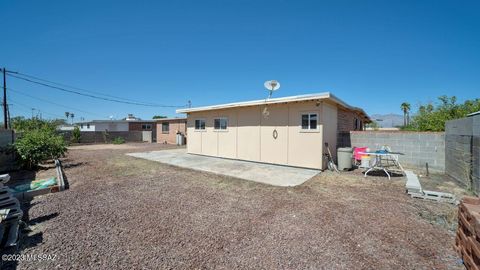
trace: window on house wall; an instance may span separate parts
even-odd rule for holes
[[[359,119],[355,118],[354,119],[354,130],[359,130],[360,128],[360,124],[361,126]]]
[[[142,124],[142,130],[151,130],[151,124]]]
[[[82,125],[81,123],[80,128],[83,129],[83,124]]]
[[[87,123],[87,129],[90,129],[90,124]]]
[[[307,114],[302,114],[301,117],[301,126],[302,130],[317,130],[318,124],[318,114],[316,113],[309,113]]]
[[[164,122],[163,124],[162,122],[162,133],[169,133],[169,124],[168,122]]]
[[[195,122],[195,130],[205,130],[205,120],[203,119],[196,119]]]
[[[228,119],[226,117],[222,117],[220,118],[215,118],[214,121],[214,129],[217,130],[227,130],[228,126]]]

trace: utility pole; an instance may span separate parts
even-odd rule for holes
[[[8,129],[8,122],[7,109],[7,105],[6,88],[6,70],[4,66],[3,71],[3,105],[4,123],[4,129]]]

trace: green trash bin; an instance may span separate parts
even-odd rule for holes
[[[343,147],[345,148],[338,148],[337,153],[338,166],[338,170],[345,170],[345,169],[349,170],[353,167],[352,166],[353,148],[347,147]]]

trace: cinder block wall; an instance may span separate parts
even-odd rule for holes
[[[142,131],[109,131],[106,139],[108,143],[117,137],[123,138],[127,142],[143,142],[143,136]],[[94,132],[81,132],[81,136],[80,143],[105,143],[104,132],[100,131],[96,131]],[[67,142],[71,140],[72,132],[61,132]]]
[[[429,167],[430,171],[445,173],[445,134],[442,132],[410,132],[388,131],[351,131],[349,132],[341,132],[338,136],[338,143],[339,147],[349,147],[353,146],[360,147],[368,147],[372,150],[380,149],[381,146],[388,145],[393,151],[403,153],[406,155],[399,155],[399,161],[404,167],[408,167],[420,169],[425,169],[427,162]]]
[[[8,170],[14,167],[15,163],[15,156],[12,154],[8,154],[0,153],[0,172],[3,172]],[[14,142],[14,134],[12,130],[0,130],[0,148],[1,148],[5,147]]]
[[[480,115],[448,121],[446,123],[446,173],[452,177],[470,187],[474,192],[478,194],[480,190]]]

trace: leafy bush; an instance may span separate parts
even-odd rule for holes
[[[60,122],[56,120],[44,120],[37,118],[27,119],[23,117],[15,117],[11,119],[12,127],[17,133],[19,132],[21,133],[39,129],[47,129],[53,131],[55,131]]]
[[[106,130],[102,132],[102,135],[105,143],[108,143],[109,139],[109,135],[108,130]]]
[[[121,144],[125,143],[125,139],[121,137],[117,137],[113,139],[112,143],[115,144]]]
[[[75,126],[72,132],[72,142],[79,143],[81,139],[81,135],[80,128],[77,126]]]
[[[41,162],[51,159],[62,157],[65,153],[67,151],[66,144],[63,137],[57,134],[46,126],[42,128],[25,131],[20,138],[18,138],[14,144],[15,149],[21,159],[23,165],[32,168]]]
[[[406,130],[423,131],[444,131],[446,121],[455,119],[462,118],[469,114],[480,110],[480,99],[467,100],[462,104],[457,104],[455,96],[450,97],[442,96],[437,99],[439,99],[440,103],[434,104],[421,105],[418,111],[412,120],[410,124],[402,129]]]

